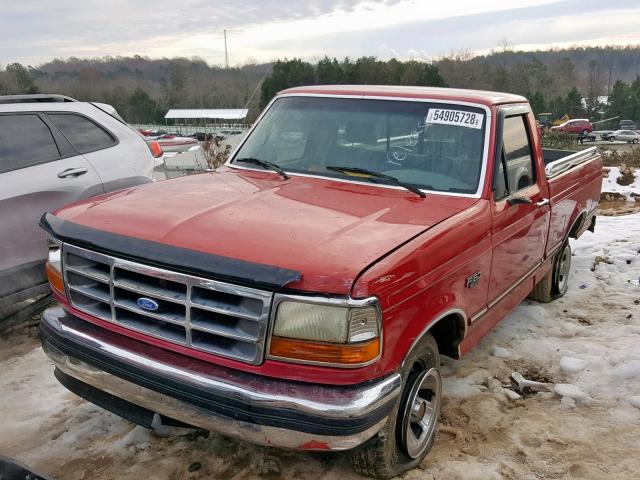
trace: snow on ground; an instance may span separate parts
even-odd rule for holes
[[[548,478],[611,479],[637,479],[640,468],[640,307],[640,214],[599,218],[595,234],[588,232],[573,244],[572,273],[568,295],[547,305],[525,301],[460,362],[446,361],[443,366],[445,401],[435,447],[420,467],[404,475],[405,479],[543,479]],[[52,374],[52,368],[38,345],[34,328],[0,340],[0,419],[0,453],[17,459],[57,479],[247,479],[252,478],[355,479],[347,455],[301,453],[259,447],[213,434],[207,437],[194,433],[161,437],[75,397],[58,384]],[[509,399],[510,375],[517,370],[528,379],[551,383],[554,391]]]
[[[607,177],[603,177],[602,192],[620,193],[626,197],[628,201],[632,201],[635,199],[630,194],[633,193],[640,195],[640,175],[636,171],[634,182],[627,186],[623,186],[617,183],[617,179],[621,176],[620,168],[616,167],[606,167],[609,171]]]

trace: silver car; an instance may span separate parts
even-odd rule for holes
[[[57,95],[25,95],[21,96],[0,96],[0,317],[13,304],[48,291],[43,263],[47,257],[47,246],[44,233],[37,224],[44,211],[51,211],[77,200],[151,181],[155,159],[143,137],[125,123],[109,105],[76,101],[70,98]]]
[[[636,144],[640,142],[640,135],[638,132],[631,130],[618,130],[611,133],[608,137],[610,141],[618,140],[616,141],[625,141],[629,143],[633,143]]]

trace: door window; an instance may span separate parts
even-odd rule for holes
[[[513,193],[535,184],[535,168],[524,116],[505,117],[503,131],[503,144],[502,157],[497,169],[494,189],[496,198],[503,198]]]
[[[60,154],[50,130],[44,122],[35,114],[18,114],[14,115],[0,115],[0,173],[6,172],[44,163],[58,159]]]
[[[115,144],[114,138],[100,127],[88,119],[75,114],[61,114],[47,114],[48,118],[58,127],[69,141],[79,153],[87,153],[98,150],[103,149]]]

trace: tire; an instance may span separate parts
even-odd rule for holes
[[[528,298],[543,303],[548,303],[565,295],[568,289],[568,279],[570,275],[571,259],[571,248],[567,239],[554,257],[552,269],[537,283]]]
[[[638,144],[639,142],[640,141],[636,138],[634,139],[633,139],[632,143],[634,144]]]
[[[529,298],[535,301],[542,303],[548,303],[552,301],[553,297],[551,291],[552,272],[550,271],[535,285],[533,291],[529,294]]]
[[[554,258],[554,265],[552,271],[552,279],[551,292],[554,299],[564,296],[568,289],[568,281],[571,269],[571,247],[567,238]]]
[[[352,452],[353,469],[359,474],[380,479],[389,479],[418,466],[432,448],[442,400],[438,350],[436,342],[431,334],[426,334],[406,357],[402,371],[403,385],[402,391],[389,419],[380,432],[373,438]],[[420,425],[408,405],[415,406],[417,412],[429,417],[428,428],[422,429],[418,439],[412,426]],[[430,394],[430,401],[423,399]],[[412,438],[420,441],[412,442]],[[431,405],[431,409],[425,405]]]

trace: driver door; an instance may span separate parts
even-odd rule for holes
[[[495,304],[528,277],[540,264],[543,258],[546,242],[550,212],[546,182],[539,181],[544,172],[538,172],[535,165],[541,165],[535,159],[531,141],[533,131],[527,115],[521,113],[516,115],[505,115],[502,124],[502,141],[497,150],[493,192],[492,261],[489,291],[489,305]]]

